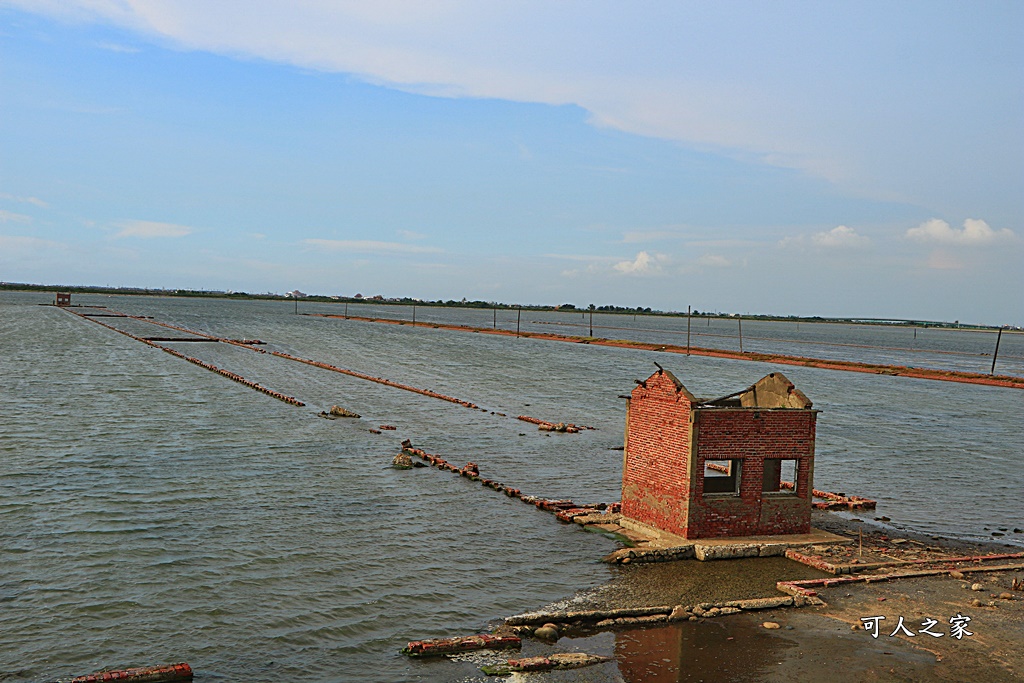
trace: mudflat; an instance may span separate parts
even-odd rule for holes
[[[863,543],[865,557],[889,556],[903,562],[929,561],[928,568],[948,566],[949,570],[925,577],[886,578],[886,572],[899,573],[901,566],[866,571],[878,580],[815,588],[822,603],[635,627],[627,626],[603,633],[563,639],[551,646],[533,642],[526,648],[537,653],[580,650],[615,656],[616,662],[582,672],[547,674],[537,680],[656,682],[695,681],[699,682],[825,680],[834,682],[889,681],[921,682],[944,681],[994,682],[1024,680],[1024,591],[1014,588],[1014,579],[1024,580],[1024,559],[1011,559],[988,564],[1013,568],[995,571],[981,563],[943,564],[942,557],[1012,554],[1022,549],[1004,544],[944,539],[907,533],[873,523],[827,513],[815,513],[814,526],[857,539],[856,553]],[[614,580],[560,605],[571,610],[604,610],[655,605],[693,604],[778,596],[774,582],[832,576],[811,567],[779,557],[703,562],[689,560],[622,567]],[[854,549],[846,545],[832,559],[848,559]]]

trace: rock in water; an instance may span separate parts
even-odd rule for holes
[[[333,417],[356,418],[360,418],[360,415],[349,410],[341,407],[337,405],[331,407],[329,414]]]
[[[551,624],[546,624],[534,631],[534,636],[542,641],[551,642],[556,642],[559,638],[560,634],[555,626]]]
[[[396,455],[393,459],[392,466],[398,469],[409,469],[413,468],[414,464],[409,454],[403,451]]]

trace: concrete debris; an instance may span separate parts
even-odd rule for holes
[[[328,413],[331,417],[354,418],[361,418],[359,414],[337,405],[333,405]]]
[[[521,639],[516,636],[481,634],[480,635],[413,641],[406,646],[400,653],[413,657],[434,656],[484,649],[504,649],[521,647]]]
[[[575,669],[613,661],[615,658],[584,653],[555,653],[551,655],[509,660],[505,666],[482,667],[482,671],[489,675],[509,675],[514,672],[531,672],[555,670]]]

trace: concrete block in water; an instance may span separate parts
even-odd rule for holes
[[[410,642],[401,652],[409,656],[415,657],[440,655],[485,649],[498,649],[517,648],[521,647],[521,639],[517,636],[499,636],[487,634],[460,637],[414,641]]]
[[[188,663],[179,663],[171,665],[137,668],[113,671],[104,671],[74,678],[68,683],[99,683],[107,681],[125,681],[131,683],[156,683],[176,681],[192,681],[193,673]]]

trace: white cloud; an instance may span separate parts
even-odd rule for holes
[[[578,254],[566,254],[548,253],[541,255],[545,258],[561,259],[574,261],[595,262],[605,262],[618,261],[618,257],[612,257]]]
[[[800,168],[835,178],[848,172],[839,156],[834,130],[823,122],[836,120],[836,91],[851,103],[868,94],[867,84],[852,78],[845,88],[822,88],[828,94],[815,98],[800,79],[816,81],[822,73],[844,73],[846,50],[819,50],[814,61],[798,50],[778,49],[780,44],[821,43],[818,33],[842,22],[830,13],[809,13],[785,6],[740,17],[712,5],[651,8],[650,12],[622,13],[614,3],[478,3],[465,0],[348,2],[336,0],[263,0],[255,9],[248,0],[220,0],[216,3],[175,2],[170,0],[7,0],[25,9],[73,20],[106,21],[185,48],[271,60],[319,70],[356,74],[365,81],[434,96],[488,98],[583,107],[594,125],[754,154],[764,163]],[[753,53],[759,55],[758,69],[747,64]],[[769,19],[776,30],[764,32],[764,22]],[[860,130],[854,118],[845,132]],[[802,84],[796,96],[790,78]]]
[[[36,197],[30,196],[26,197],[13,195],[6,193],[0,193],[0,200],[5,200],[31,204],[40,208],[47,208],[48,204],[44,201]]]
[[[129,54],[135,54],[141,51],[139,48],[116,43],[106,42],[99,43],[95,43],[97,48],[113,52]]]
[[[0,249],[12,251],[37,251],[43,249],[63,249],[67,247],[65,244],[45,239],[28,236],[16,236],[0,235]]]
[[[402,229],[397,231],[400,236],[405,239],[410,240],[420,240],[425,239],[427,235],[410,230],[406,230]]]
[[[978,14],[980,30],[965,35],[955,12],[936,7],[905,4],[881,9],[872,3],[845,3],[809,9],[805,3],[748,3],[740,13],[729,3],[654,3],[630,12],[611,2],[502,2],[383,0],[362,3],[354,0],[220,0],[210,3],[181,0],[0,0],[4,4],[68,20],[110,23],[162,45],[348,74],[367,82],[434,96],[485,98],[581,107],[594,125],[680,142],[707,152],[800,170],[834,181],[855,194],[943,207],[967,205],[975,198],[1019,196],[1019,128],[1007,113],[1017,101],[1019,73],[1013,60],[990,60],[993,51],[1011,53],[1015,48],[1006,8]],[[892,28],[920,20],[930,31],[908,32]],[[952,153],[959,160],[955,167],[936,162]],[[955,43],[963,48],[954,52],[936,47]],[[864,102],[886,101],[885,111]],[[938,96],[946,98],[944,107],[932,106]],[[945,145],[933,144],[940,133]]]
[[[979,246],[1012,240],[1016,237],[1013,231],[1005,228],[998,231],[993,230],[985,221],[976,219],[968,219],[963,222],[963,229],[959,230],[951,227],[948,223],[940,219],[932,219],[914,228],[908,229],[905,236],[916,241],[967,246]]]
[[[0,223],[10,222],[19,223],[30,223],[33,219],[29,216],[0,209]]]
[[[722,268],[732,266],[732,262],[723,256],[710,254],[704,254],[696,261],[699,266],[707,267]]]
[[[782,248],[789,248],[806,249],[808,244],[821,249],[850,250],[863,249],[871,245],[870,239],[857,233],[854,229],[844,225],[840,225],[832,229],[808,235],[802,234],[796,234],[785,237],[778,242],[778,246]]]
[[[121,229],[113,237],[118,238],[134,237],[141,238],[174,238],[187,236],[194,231],[191,227],[168,223],[137,220],[132,220],[119,223],[114,226]]]
[[[628,231],[623,234],[623,243],[632,243],[678,239],[685,237],[685,233],[672,230],[663,230],[633,231]]]
[[[627,260],[619,262],[613,265],[614,270],[627,275],[651,275],[660,273],[662,270],[662,265],[669,260],[667,256],[660,254],[651,254],[646,251],[640,251],[632,261]]]
[[[816,233],[811,236],[811,241],[814,245],[825,248],[844,249],[857,249],[866,247],[870,245],[870,239],[864,236],[859,235],[854,229],[844,225],[839,225],[831,230]]]
[[[332,250],[360,253],[387,254],[409,254],[442,253],[441,248],[412,245],[402,243],[364,240],[304,239],[303,242],[310,245]]]

